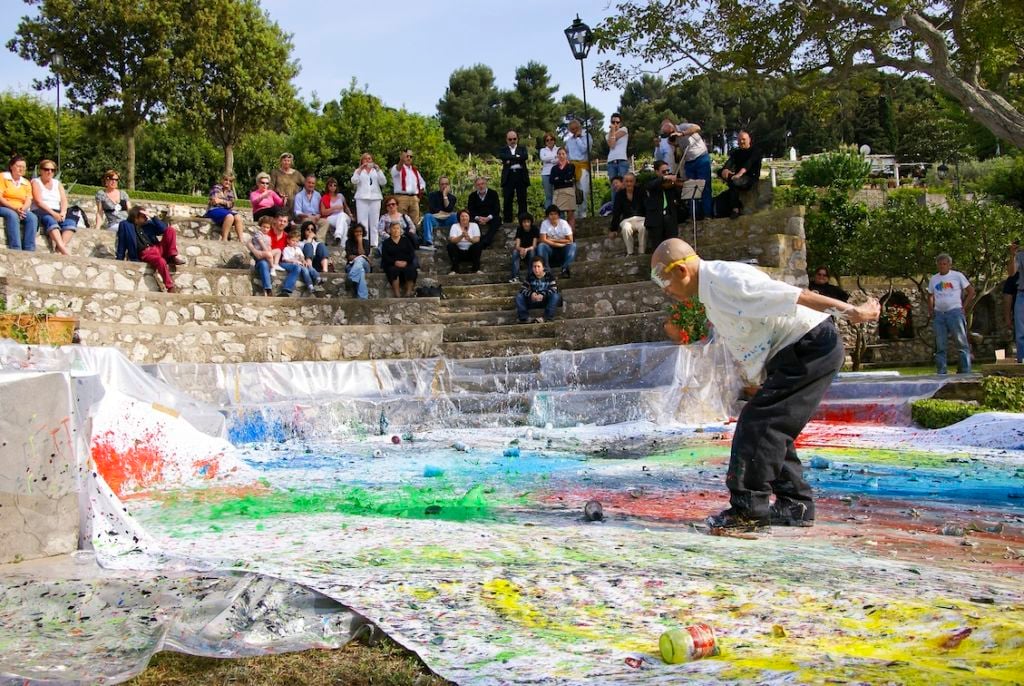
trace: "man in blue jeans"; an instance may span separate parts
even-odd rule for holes
[[[971,357],[966,327],[965,311],[971,304],[975,296],[975,290],[966,277],[961,273],[951,269],[952,259],[948,254],[943,253],[936,257],[938,272],[930,278],[928,288],[928,301],[929,313],[932,318],[936,345],[935,357],[938,375],[947,375],[947,341],[949,334],[953,335],[959,348],[959,373],[971,373]]]
[[[1016,342],[1016,359],[1018,363],[1024,362],[1024,251],[1020,251],[1019,240],[1014,240],[1010,247],[1010,257],[1007,282],[1012,284],[1014,290],[1009,293],[1012,297],[1010,315],[1010,328]]]

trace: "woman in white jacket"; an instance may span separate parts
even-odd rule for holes
[[[356,205],[357,221],[367,227],[376,227],[379,222],[381,203],[383,197],[381,188],[387,183],[387,179],[380,167],[373,162],[373,156],[369,153],[363,153],[360,159],[360,165],[352,175],[351,181],[355,189],[354,197]],[[370,234],[371,248],[377,248],[379,241],[378,231],[372,230]]]

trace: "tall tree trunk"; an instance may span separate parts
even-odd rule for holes
[[[233,175],[233,165],[234,161],[233,150],[233,144],[226,144],[224,147],[224,175]]]
[[[135,178],[136,158],[135,137],[136,129],[133,128],[125,133],[126,151],[127,183],[127,190],[135,190]]]

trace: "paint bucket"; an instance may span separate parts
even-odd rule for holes
[[[710,625],[702,623],[668,631],[662,634],[659,641],[660,652],[663,660],[669,664],[678,664],[720,654],[713,629]]]

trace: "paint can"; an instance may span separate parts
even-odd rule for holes
[[[713,629],[710,625],[702,623],[668,631],[662,634],[659,641],[660,652],[663,660],[669,664],[677,664],[720,654]]]
[[[586,503],[584,509],[584,519],[589,522],[595,522],[602,521],[604,518],[603,508],[601,503],[596,500],[591,500]]]

